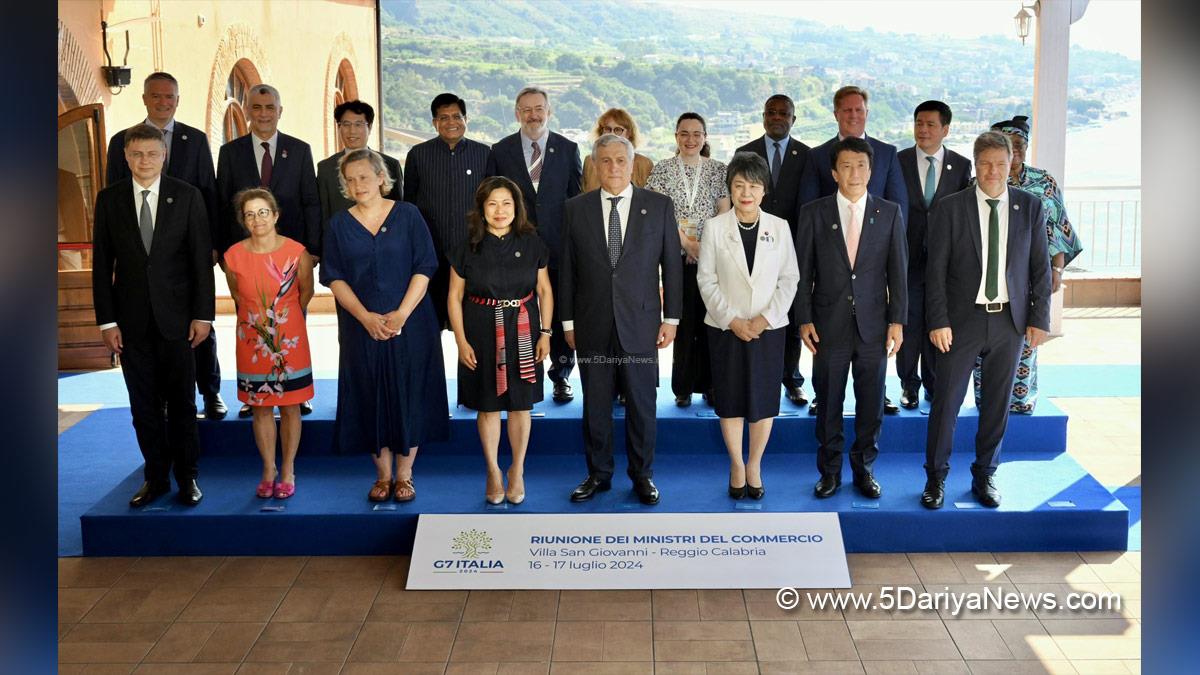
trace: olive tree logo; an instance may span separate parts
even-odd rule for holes
[[[493,541],[490,535],[483,531],[475,529],[461,531],[451,542],[451,550],[465,559],[476,559],[491,551]]]

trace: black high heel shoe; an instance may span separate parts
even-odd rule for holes
[[[759,487],[752,486],[747,483],[745,490],[747,496],[755,500],[761,500],[765,494],[765,486],[757,486]]]
[[[731,498],[738,500],[745,498],[747,494],[748,485],[738,486],[733,486],[732,484],[728,486],[728,493]]]

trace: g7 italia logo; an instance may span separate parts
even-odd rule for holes
[[[492,550],[493,544],[492,538],[487,532],[475,529],[461,531],[450,541],[450,550],[461,559],[437,560],[433,561],[434,570],[445,573],[456,573],[503,572],[504,568],[502,561],[481,559]]]

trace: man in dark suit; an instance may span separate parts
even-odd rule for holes
[[[916,409],[919,405],[920,390],[924,385],[925,397],[931,401],[935,383],[934,349],[925,329],[925,293],[926,231],[929,215],[944,198],[968,187],[971,176],[971,165],[968,159],[942,145],[950,129],[952,111],[943,101],[930,100],[919,104],[914,111],[914,135],[916,146],[898,152],[898,159],[907,189],[909,204],[907,227],[909,259],[908,274],[908,319],[904,331],[904,343],[896,357],[896,372],[902,383],[901,408]]]
[[[516,96],[515,117],[521,127],[518,133],[505,137],[493,145],[487,164],[486,176],[500,175],[510,178],[520,187],[530,220],[535,224],[539,235],[550,249],[549,275],[554,293],[558,298],[558,281],[562,250],[563,209],[566,201],[580,193],[582,166],[577,144],[550,130],[547,126],[551,111],[547,92],[537,87],[526,87]],[[551,341],[551,365],[548,374],[553,384],[553,400],[566,403],[574,398],[568,379],[574,366],[574,352],[564,340],[559,317],[555,317],[554,334]]]
[[[196,505],[203,497],[196,481],[199,446],[193,388],[195,361],[190,351],[205,340],[214,318],[215,302],[208,223],[203,195],[188,183],[161,174],[167,148],[161,130],[145,123],[128,129],[124,137],[125,157],[132,175],[105,188],[97,195],[93,248],[93,293],[96,318],[107,348],[120,355],[136,436],[145,461],[144,482],[129,504],[141,507],[169,491],[172,468],[183,504]]]
[[[154,72],[145,78],[142,99],[147,111],[146,124],[151,124],[163,131],[168,150],[163,173],[196,187],[202,194],[209,228],[216,222],[217,210],[216,187],[211,154],[205,134],[199,130],[177,121],[174,116],[179,102],[178,82],[170,73]],[[214,330],[210,330],[207,338],[193,352],[195,360],[196,386],[203,398],[206,418],[213,420],[224,419],[228,409],[220,394],[221,377]],[[112,137],[109,144],[106,173],[106,186],[131,176],[125,153],[125,129]],[[216,263],[218,253],[214,247],[212,265]]]
[[[865,498],[880,498],[881,487],[872,474],[884,405],[884,386],[887,360],[903,343],[903,325],[907,318],[907,241],[898,204],[869,195],[867,189],[872,170],[872,146],[861,138],[847,137],[832,144],[830,161],[838,189],[836,195],[821,198],[801,208],[797,244],[800,278],[796,306],[802,340],[814,355],[814,391],[822,403],[817,412],[816,429],[820,478],[813,491],[818,498],[832,497],[840,487],[844,439],[843,411],[848,371],[852,370],[856,403],[854,444],[849,452],[854,485]]]
[[[372,107],[366,102],[356,100],[344,102],[335,107],[334,114],[338,134],[343,146],[342,150],[317,163],[317,180],[321,214],[320,223],[320,237],[322,241],[330,218],[335,213],[349,208],[356,203],[342,195],[338,172],[338,163],[346,152],[367,147],[372,132],[375,113]],[[385,197],[396,201],[402,200],[403,171],[398,160],[380,152],[387,170],[394,182],[392,191]]]
[[[227,143],[220,148],[217,169],[217,183],[221,214],[221,229],[225,233],[221,243],[222,251],[248,235],[233,210],[232,197],[243,188],[266,187],[273,193],[280,205],[280,214],[277,226],[278,233],[303,244],[315,260],[319,260],[321,243],[321,208],[310,145],[299,139],[279,132],[277,127],[282,114],[282,105],[278,90],[267,84],[253,85],[248,97],[250,133]]]
[[[942,508],[956,422],[977,358],[982,358],[982,379],[975,461],[971,466],[973,495],[984,507],[998,507],[1001,498],[993,480],[1006,427],[1013,379],[1024,341],[1035,347],[1044,342],[1050,325],[1050,262],[1045,239],[1046,215],[1037,196],[1006,184],[1012,160],[1012,145],[1005,134],[989,130],[976,138],[973,155],[978,182],[975,189],[960,191],[946,198],[933,212],[929,223],[926,280],[926,320],[930,338],[937,350],[937,375],[928,430],[925,467],[928,479],[920,502],[930,509]]]
[[[797,139],[789,137],[795,118],[793,101],[785,94],[774,94],[765,102],[763,114],[764,136],[738,148],[736,152],[752,152],[766,159],[771,172],[771,183],[767,188],[761,206],[768,213],[787,220],[794,240],[797,232],[798,200],[802,173],[808,161],[809,147]],[[803,395],[804,377],[799,370],[802,343],[799,333],[799,322],[792,319],[786,328],[782,383],[788,400],[799,407],[809,402]]]
[[[248,235],[233,208],[233,198],[240,190],[252,187],[268,187],[279,203],[278,233],[303,244],[315,261],[319,261],[321,246],[321,206],[310,146],[301,140],[279,132],[277,128],[282,114],[281,96],[275,88],[266,84],[254,85],[248,96],[248,116],[252,132],[221,146],[218,157],[217,179],[220,227],[214,227],[214,237],[223,232],[219,249],[223,251]],[[252,415],[250,405],[243,405],[237,414],[244,419]],[[305,415],[312,413],[311,402],[303,402],[300,412]]]
[[[568,200],[561,252],[560,291],[556,298],[556,313],[561,317],[568,346],[578,350],[584,394],[583,432],[589,476],[571,493],[571,501],[585,501],[610,488],[613,471],[612,407],[614,384],[618,370],[626,402],[626,449],[629,475],[641,503],[656,504],[660,494],[651,477],[656,437],[655,404],[658,373],[656,350],[667,347],[674,339],[682,307],[682,263],[673,204],[669,197],[631,185],[634,149],[626,138],[609,133],[596,140],[592,158],[600,177],[601,188]],[[661,269],[662,301],[658,292]]]
[[[849,85],[839,88],[834,95],[834,114],[838,124],[838,135],[819,146],[813,148],[809,155],[809,163],[802,176],[799,202],[801,206],[818,198],[834,194],[837,190],[830,164],[830,149],[835,142],[848,137],[857,137],[869,142],[873,151],[873,167],[867,189],[868,194],[899,204],[902,220],[907,214],[909,205],[895,146],[867,136],[865,129],[869,114],[868,93],[860,87]],[[896,414],[899,409],[885,396],[885,414]],[[815,395],[808,413],[816,414],[819,397]]]

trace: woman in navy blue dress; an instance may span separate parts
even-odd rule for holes
[[[438,266],[430,234],[416,206],[383,198],[393,185],[380,155],[366,148],[346,153],[339,164],[339,177],[344,194],[356,205],[331,217],[325,236],[320,268],[320,281],[329,287],[336,298],[340,352],[337,413],[334,431],[334,450],[341,453],[369,452],[375,455],[377,478],[368,495],[371,501],[411,501],[416,495],[411,473],[419,445],[448,438],[448,409],[443,361],[437,319],[426,290]],[[398,456],[393,474],[393,453]]]

